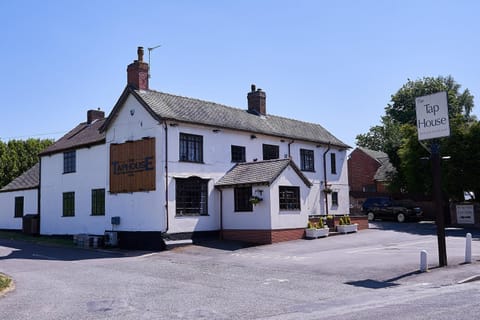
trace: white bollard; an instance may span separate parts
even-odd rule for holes
[[[472,241],[472,237],[471,233],[467,233],[466,236],[466,240],[465,257],[465,263],[471,263],[472,261],[472,251],[471,247]]]
[[[427,272],[428,270],[427,253],[427,251],[426,250],[422,250],[420,254],[420,272]]]

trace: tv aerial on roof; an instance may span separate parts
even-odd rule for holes
[[[149,70],[148,75],[149,79],[151,77],[150,70],[151,63],[150,59],[151,51],[152,51],[157,48],[161,47],[161,45],[157,45],[157,46],[147,48],[148,52],[148,62],[149,68],[148,66]]]

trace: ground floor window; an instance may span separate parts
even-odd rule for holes
[[[250,203],[250,199],[252,196],[252,187],[250,186],[248,187],[238,187],[234,188],[234,194],[235,212],[249,212],[253,211],[253,206],[251,202]]]
[[[299,187],[291,186],[280,186],[279,189],[279,202],[280,210],[300,210],[300,189]]]
[[[19,217],[23,217],[24,213],[24,197],[22,196],[18,196],[20,197],[15,197],[15,207],[14,216],[15,218]]]
[[[185,216],[208,215],[208,180],[195,177],[189,178],[176,178],[176,216]]]
[[[63,216],[74,216],[75,214],[75,193],[73,192],[64,192],[63,195]]]
[[[93,189],[92,192],[91,205],[92,203],[92,215],[105,215],[105,189]]]
[[[338,192],[332,192],[331,196],[332,202],[332,206],[338,206]]]

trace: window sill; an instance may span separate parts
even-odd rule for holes
[[[199,214],[183,215],[179,215],[177,214],[176,213],[175,218],[188,218],[203,217],[207,217],[211,215],[208,214],[201,215]]]
[[[197,161],[183,160],[179,160],[179,162],[190,163],[205,164],[203,161]]]

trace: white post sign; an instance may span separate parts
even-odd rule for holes
[[[456,207],[457,223],[462,224],[473,224],[475,223],[474,214],[474,206],[472,205],[456,205]]]
[[[448,111],[447,92],[438,92],[438,93],[415,98],[417,122],[418,138],[420,140],[424,140],[449,136],[450,132]]]

